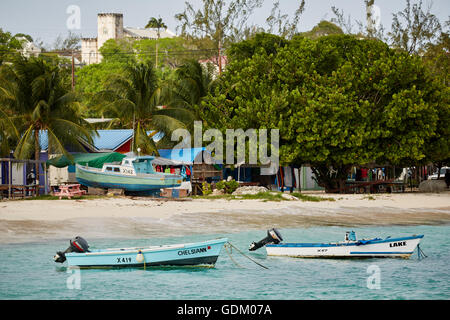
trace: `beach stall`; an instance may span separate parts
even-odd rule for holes
[[[48,135],[46,130],[39,131],[39,141],[40,149],[39,160],[31,159],[15,159],[12,150],[9,157],[0,159],[0,191],[2,197],[22,197],[40,194],[47,194],[48,188],[48,173],[45,163],[48,158]],[[36,175],[36,162],[39,171]],[[40,181],[36,181],[38,177]]]
[[[16,197],[24,198],[28,196],[34,196],[37,194],[47,194],[49,189],[48,184],[47,166],[45,160],[27,160],[15,159],[12,155],[8,158],[0,158],[0,166],[1,170],[0,181],[0,198],[18,198]],[[36,164],[38,165],[39,171],[39,181],[37,180],[37,176],[35,173]]]
[[[306,190],[310,191],[323,190],[317,183],[313,172],[310,166],[306,165],[301,167],[289,166],[282,166],[278,167],[273,165],[273,164],[266,168],[262,166],[260,172],[261,177],[260,180],[262,185],[273,191],[283,191]]]
[[[169,165],[163,166],[165,170],[176,170],[173,172],[177,174],[177,170],[181,170],[180,174],[185,178],[186,183],[183,183],[180,189],[188,188],[193,194],[201,194],[202,186],[202,182],[211,182],[215,180],[219,181],[223,179],[223,169],[221,165],[217,163],[210,152],[204,147],[200,148],[170,149],[164,149],[158,150],[160,158],[156,158],[154,163],[157,163],[158,159],[174,161],[180,165]]]

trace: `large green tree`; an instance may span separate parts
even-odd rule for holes
[[[448,112],[449,106],[444,100],[446,88],[432,76],[420,58],[392,50],[383,42],[376,40],[360,40],[355,37],[346,35],[334,35],[311,40],[299,35],[282,48],[277,45],[271,48],[255,47],[251,56],[245,59],[232,59],[225,74],[220,80],[217,90],[203,102],[199,111],[207,127],[229,128],[258,129],[263,128],[280,130],[280,159],[282,164],[310,164],[314,169],[321,185],[330,191],[342,187],[351,166],[371,163],[401,165],[413,165],[430,157],[426,146],[436,137],[440,112]],[[240,47],[251,46],[251,42],[247,42]],[[439,125],[449,127],[448,121]]]

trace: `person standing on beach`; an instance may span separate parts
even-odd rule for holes
[[[368,169],[364,168],[361,168],[361,180],[363,181],[367,181],[368,175]]]
[[[448,189],[450,186],[450,169],[446,169],[445,177],[445,181]]]
[[[27,184],[28,185],[33,185],[35,182],[35,175],[33,167],[30,172],[28,174],[26,178]],[[28,191],[28,195],[32,196],[32,192],[30,191]]]

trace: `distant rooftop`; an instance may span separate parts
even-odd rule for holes
[[[93,142],[92,146],[95,150],[100,151],[115,150],[133,138],[133,129],[120,129],[118,130],[97,130],[98,136],[96,135],[93,136]],[[39,138],[41,150],[48,150],[48,134],[47,130],[41,130],[39,134]],[[151,138],[156,142],[160,141],[164,135],[161,133],[157,133]],[[154,132],[152,131],[148,131],[147,134]]]
[[[140,38],[157,39],[158,37],[157,33],[157,29],[153,28],[142,28],[124,27],[124,32],[127,36],[135,38]],[[163,38],[171,38],[176,37],[176,34],[171,31],[168,29],[160,29],[160,37]]]

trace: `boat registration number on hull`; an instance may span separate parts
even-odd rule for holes
[[[135,174],[133,169],[128,169],[122,168],[122,174],[130,175],[134,175]]]

